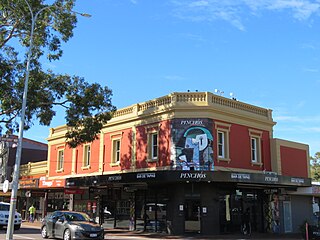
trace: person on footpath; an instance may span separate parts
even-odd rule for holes
[[[30,208],[29,207],[30,220],[29,221],[33,223],[35,219],[36,208],[35,208],[33,204],[32,204]]]

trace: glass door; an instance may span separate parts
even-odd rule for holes
[[[292,232],[292,223],[291,206],[291,202],[289,201],[285,201],[283,202],[284,218],[284,231],[285,233]]]
[[[200,208],[201,210],[200,204],[200,200],[195,200],[191,199],[193,200],[186,200],[185,205],[184,214],[185,212],[185,232],[188,233],[200,233],[201,229],[201,219]]]

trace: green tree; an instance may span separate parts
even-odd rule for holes
[[[73,32],[77,22],[77,13],[73,11],[75,0],[55,0],[51,6],[45,4],[43,0],[0,0],[0,7],[0,129],[0,133],[13,133],[19,130],[19,117],[21,117],[22,100],[24,85],[26,62],[26,56],[22,52],[29,47],[31,24],[31,14],[27,2],[31,8],[33,13],[37,13],[42,9],[37,18],[34,29],[32,54],[30,65],[29,85],[25,121],[25,130],[30,128],[36,120],[42,125],[49,126],[52,119],[56,114],[56,105],[65,108],[67,130],[66,137],[70,146],[75,147],[81,143],[93,141],[103,126],[112,117],[112,113],[117,109],[111,103],[112,91],[107,87],[103,87],[97,83],[86,82],[82,77],[55,73],[49,69],[44,69],[40,61],[46,58],[51,61],[59,60],[63,53],[61,43],[66,42],[73,36]]]
[[[314,157],[310,156],[311,172],[311,178],[316,181],[320,181],[320,152],[316,152],[318,153],[315,153]]]

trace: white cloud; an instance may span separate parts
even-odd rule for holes
[[[241,17],[248,12],[248,9],[251,10],[250,14],[254,16],[260,14],[266,10],[274,12],[285,11],[289,11],[292,15],[292,17],[300,21],[309,19],[313,14],[319,13],[320,7],[320,2],[316,2],[309,0],[170,0],[175,7],[174,12],[175,16],[185,20],[196,21],[205,21],[210,22],[218,20],[222,20],[228,22],[243,32],[245,28]]]
[[[298,116],[278,115],[280,116],[274,116],[274,120],[278,122],[282,121],[285,122],[305,123],[320,123],[320,116],[308,116],[304,117]]]
[[[136,4],[138,3],[137,0],[130,0],[131,3]]]
[[[206,42],[206,40],[207,39],[203,38],[203,36],[195,34],[187,33],[183,34],[180,34],[181,36],[190,40],[197,42]]]
[[[319,69],[315,68],[303,68],[303,71],[306,72],[312,72],[316,73],[319,72]]]
[[[315,50],[318,48],[313,44],[309,43],[303,43],[301,47],[304,49],[308,49]]]
[[[207,1],[202,0],[198,1],[195,1],[189,4],[191,5],[188,6],[193,7],[200,7],[209,6],[209,2]]]

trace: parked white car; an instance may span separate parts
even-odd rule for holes
[[[0,202],[0,229],[2,229],[5,225],[7,228],[9,217],[10,203]],[[21,226],[22,219],[21,218],[21,214],[17,212],[15,212],[14,226],[14,230],[19,230]]]

